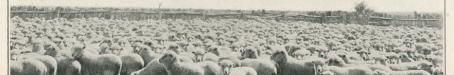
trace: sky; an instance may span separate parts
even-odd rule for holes
[[[23,5],[46,6],[67,6],[90,7],[130,7],[153,8],[158,8],[160,3],[162,3],[162,8],[187,8],[210,9],[257,9],[280,10],[284,10],[307,11],[327,11],[334,10],[353,11],[354,5],[359,3],[363,1],[369,6],[376,11],[381,12],[411,12],[415,11],[422,12],[443,12],[444,0],[10,0],[10,5]]]

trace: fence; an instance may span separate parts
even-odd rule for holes
[[[234,13],[215,13],[217,14],[209,13],[195,13],[173,12],[167,12],[163,13],[155,12],[140,12],[118,11],[86,11],[70,12],[48,11],[13,11],[9,14],[13,17],[17,16],[23,18],[28,18],[37,17],[49,19],[60,18],[66,18],[70,19],[77,18],[86,18],[95,17],[109,19],[137,20],[156,19],[197,19],[195,18],[204,19],[209,19],[207,18],[216,19],[252,19],[247,16],[258,16],[254,14]],[[291,15],[293,16],[285,15],[277,15],[269,17],[270,16],[259,16],[262,18],[278,20],[295,21],[303,21],[319,23],[343,23],[348,24],[352,23],[367,24],[375,25],[390,26],[390,25],[397,26],[408,26],[413,25],[420,26],[441,27],[441,19],[397,19],[382,17],[378,17],[374,16],[370,17],[360,17],[360,18],[352,16],[329,16],[307,15]]]

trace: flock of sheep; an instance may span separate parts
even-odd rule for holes
[[[437,28],[404,26],[399,27],[346,24],[320,24],[316,23],[266,20],[259,19],[249,20],[228,19],[188,20],[143,20],[139,21],[113,20],[95,18],[63,19],[56,19],[48,20],[37,18],[25,18],[13,17],[10,24],[10,75],[17,75],[443,75],[444,69],[442,30]]]

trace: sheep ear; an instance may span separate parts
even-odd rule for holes
[[[359,51],[355,53],[360,54],[363,53]]]

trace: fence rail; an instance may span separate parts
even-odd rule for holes
[[[413,25],[420,26],[441,27],[442,19],[399,19],[376,16],[366,17],[342,16],[330,16],[308,15],[291,15],[293,16],[285,15],[279,15],[269,16],[251,14],[239,13],[219,13],[215,14],[211,13],[194,13],[176,12],[172,13],[166,12],[167,13],[151,12],[124,11],[67,11],[63,12],[57,11],[11,11],[10,15],[13,17],[30,18],[37,17],[49,19],[60,18],[66,18],[70,19],[77,18],[86,18],[95,17],[109,19],[137,20],[156,19],[197,19],[195,18],[204,19],[212,18],[217,19],[251,19],[250,15],[251,16],[260,16],[261,18],[278,20],[293,21],[305,21],[319,23],[354,23],[367,24],[389,26],[391,25],[396,26],[406,26]]]

